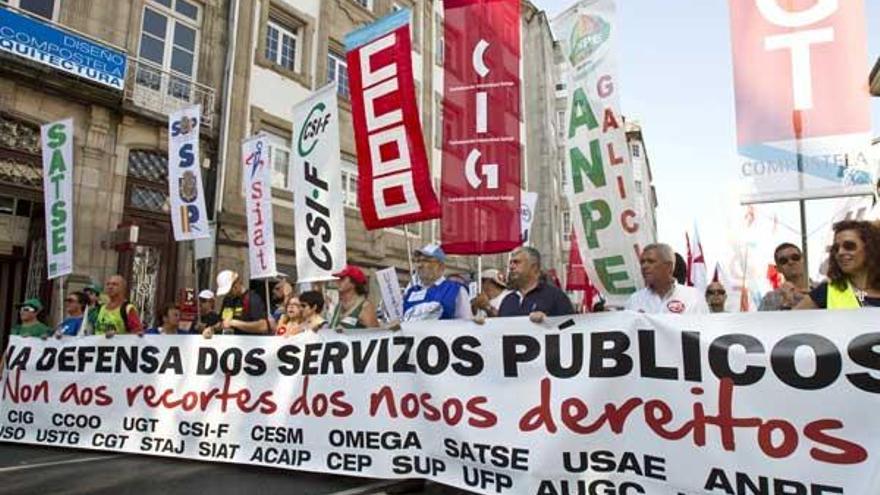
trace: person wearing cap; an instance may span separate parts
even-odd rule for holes
[[[26,300],[19,305],[19,314],[21,323],[12,327],[11,335],[30,337],[38,337],[43,338],[52,333],[52,329],[38,319],[38,315],[43,309],[43,305],[39,299],[33,298]]]
[[[66,317],[56,330],[56,337],[67,336],[75,336],[79,335],[83,322],[85,309],[88,305],[89,299],[87,295],[83,292],[75,291],[67,295],[65,299],[66,311]]]
[[[215,310],[215,296],[213,292],[207,288],[198,293],[198,308],[201,322],[201,326],[196,331],[202,331],[207,327],[212,327],[221,321],[218,314]]]
[[[203,337],[210,338],[217,332],[240,335],[269,335],[266,306],[257,292],[248,289],[244,281],[237,272],[230,270],[223,270],[217,276],[217,296],[224,297],[220,313],[220,322],[213,326],[207,327],[203,332]]]
[[[473,309],[475,313],[479,310],[484,311],[488,317],[496,317],[502,302],[506,296],[512,292],[507,289],[506,281],[502,272],[496,269],[489,269],[483,271],[481,275],[481,292],[476,296],[472,302]]]
[[[378,328],[379,324],[375,306],[367,299],[368,287],[368,278],[358,266],[348,265],[341,271],[333,275],[339,279],[338,287],[339,299],[329,323],[330,328],[337,329]]]
[[[285,305],[286,303],[294,293],[294,289],[292,285],[289,281],[286,276],[280,275],[272,288],[272,302],[275,303],[275,308],[272,313],[272,321],[278,321],[285,312]]]
[[[137,310],[126,298],[127,282],[122,276],[117,274],[109,277],[105,283],[106,295],[108,299],[107,303],[102,305],[95,311],[97,315],[94,326],[94,334],[99,335],[104,335],[109,338],[117,334],[124,334],[129,333],[143,335],[143,328]]]
[[[414,252],[414,259],[417,269],[418,280],[404,293],[404,314],[403,321],[413,321],[439,319],[470,319],[472,315],[466,288],[458,283],[444,278],[446,256],[442,249],[434,244],[430,244]]]
[[[516,291],[509,294],[504,298],[498,312],[501,317],[528,316],[532,322],[539,323],[549,316],[557,316],[570,315],[575,313],[574,309],[568,296],[558,287],[551,283],[547,283],[541,276],[541,257],[539,252],[531,247],[521,247],[512,254],[509,265],[510,274],[508,278],[510,287]]]

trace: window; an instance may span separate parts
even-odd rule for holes
[[[561,181],[564,193],[568,185],[568,170],[566,166],[566,162],[564,158],[560,162],[561,168],[560,166],[561,172]]]
[[[556,83],[555,88],[556,91],[564,91],[566,88],[566,84],[564,83]]]
[[[634,142],[631,146],[632,154],[633,158],[640,158],[641,154],[641,150],[639,144]]]
[[[271,132],[263,131],[268,138],[269,148],[269,155],[272,166],[272,187],[278,189],[287,189],[288,184],[290,155],[289,140],[277,134]]]
[[[137,83],[155,90],[165,90],[169,95],[186,100],[190,99],[192,88],[191,83],[196,77],[199,19],[199,8],[194,4],[186,0],[154,0],[147,3],[143,15],[139,51],[139,58],[146,63],[138,65]],[[171,72],[171,78],[162,77],[162,72]]]
[[[48,20],[53,20],[57,18],[59,2],[58,0],[0,0],[3,3],[17,8]]]
[[[564,140],[566,135],[565,131],[566,127],[565,116],[565,110],[558,110],[557,113],[557,136],[559,140]]]
[[[350,98],[350,93],[347,69],[347,63],[343,58],[332,53],[328,53],[327,76],[327,81],[331,82],[335,80],[337,83],[337,94],[341,97],[347,100]]]
[[[562,222],[562,237],[564,242],[570,242],[572,232],[571,215],[570,211],[563,211],[561,216]]]
[[[357,202],[358,174],[356,165],[347,161],[343,161],[342,166],[342,180],[343,204],[345,207],[357,209],[358,204]]]
[[[298,40],[297,31],[289,29],[271,20],[267,24],[265,55],[266,59],[288,70],[298,72],[297,61],[297,42]]]
[[[443,120],[443,98],[439,92],[435,92],[434,97],[434,144],[435,148],[442,148],[443,140],[443,130],[442,126]]]
[[[434,60],[436,65],[442,66],[444,61],[444,50],[445,46],[443,34],[443,21],[441,17],[435,15],[435,39]]]

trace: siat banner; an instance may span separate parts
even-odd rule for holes
[[[195,105],[172,113],[169,117],[169,154],[168,175],[170,194],[171,215],[175,241],[184,241],[210,237],[208,219],[200,170],[199,133],[201,105]]]
[[[272,180],[272,169],[267,136],[258,135],[242,141],[242,161],[247,214],[250,279],[262,279],[277,276],[273,216],[271,200]]]
[[[369,230],[440,218],[440,207],[433,189],[416,96],[411,56],[412,46],[410,34],[411,10],[402,9],[345,36],[352,109],[352,116],[358,160],[358,201],[364,223]]]
[[[43,173],[43,183],[45,212],[47,268],[47,278],[50,280],[73,272],[73,147],[74,131],[72,117],[41,126]]]
[[[441,237],[444,251],[451,254],[484,254],[508,252],[522,244],[520,189],[522,143],[521,137],[520,0],[446,0],[444,4],[444,76],[442,180],[441,193],[443,211]]]

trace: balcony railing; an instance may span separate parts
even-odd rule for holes
[[[202,104],[202,124],[207,130],[212,127],[215,114],[215,89],[198,83],[188,78],[162,68],[145,60],[130,58],[125,89],[125,99],[134,105],[149,111],[165,116],[181,108],[197,104]]]

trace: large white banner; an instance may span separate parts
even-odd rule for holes
[[[819,495],[873,495],[880,484],[880,424],[876,417],[880,387],[880,309],[657,317],[628,312],[562,318],[537,326],[525,318],[491,319],[483,327],[469,321],[405,323],[402,331],[311,332],[287,338],[161,336],[61,339],[12,338],[5,360],[0,407],[0,440],[14,442],[148,454],[380,478],[423,477],[484,494]]]
[[[72,191],[73,179],[73,142],[74,136],[73,119],[69,118],[41,126],[43,173],[43,181],[46,233],[47,273],[50,280],[73,272],[73,195]]]
[[[333,83],[316,92],[308,99],[293,108],[292,160],[290,174],[290,186],[294,193],[295,227],[295,241],[298,282],[333,280],[332,274],[341,271],[346,263],[345,217],[343,205],[336,84]]]
[[[638,254],[650,235],[637,211],[632,167],[619,103],[616,61],[614,51],[617,28],[615,21],[615,5],[613,0],[582,0],[569,8],[551,22],[555,36],[560,42],[568,68],[567,74],[568,102],[566,113],[567,128],[566,165],[570,172],[569,196],[575,233],[590,280],[605,296],[610,305],[623,306],[631,294],[643,286]]]
[[[264,136],[255,136],[242,142],[242,161],[244,178],[248,228],[250,279],[259,279],[277,276],[275,249],[274,227],[271,201],[272,181],[272,163],[269,157],[268,139]]]
[[[170,194],[171,215],[175,241],[183,241],[210,237],[208,220],[200,169],[199,135],[201,104],[179,110],[169,115],[169,165],[168,175]]]

